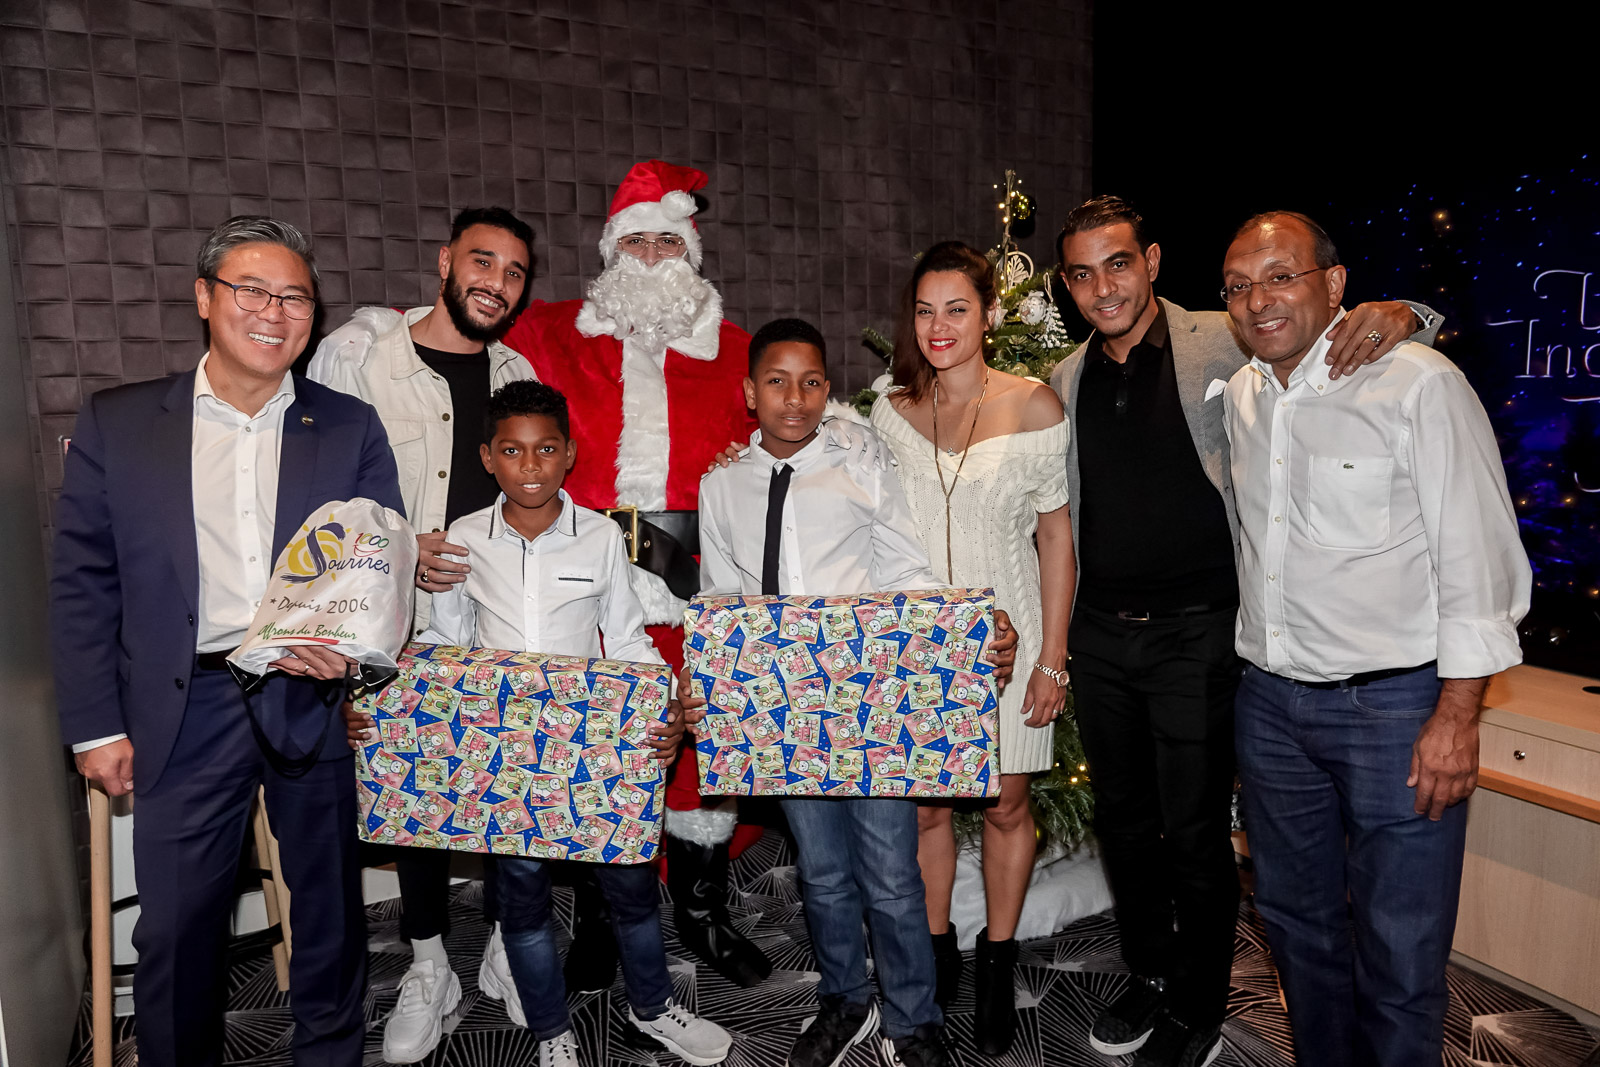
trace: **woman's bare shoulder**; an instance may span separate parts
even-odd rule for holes
[[[1026,379],[1021,379],[1024,386],[1028,387],[1021,404],[1021,430],[1027,432],[1045,429],[1059,424],[1064,418],[1063,407],[1055,391],[1048,385]]]

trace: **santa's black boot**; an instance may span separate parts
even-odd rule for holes
[[[675,924],[679,941],[689,951],[729,981],[746,989],[759,984],[769,976],[773,967],[762,951],[734,927],[727,910],[729,867],[729,844],[703,846],[666,834],[668,889],[674,904]]]
[[[563,970],[567,991],[578,993],[596,993],[609,989],[615,980],[619,960],[617,944],[604,897],[592,876],[578,878],[574,890],[573,935]]]

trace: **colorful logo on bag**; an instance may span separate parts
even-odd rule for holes
[[[303,526],[300,534],[288,547],[285,560],[286,570],[279,578],[290,584],[312,583],[330,570],[330,563],[339,561],[343,557],[346,532],[342,524],[329,522],[314,528]]]
[[[369,569],[389,574],[389,561],[376,557],[391,544],[389,539],[378,534],[366,533],[355,534],[349,559],[345,558],[345,542],[349,532],[342,523],[330,521],[316,527],[302,526],[300,534],[288,546],[285,553],[285,572],[278,577],[288,584],[309,584],[332,572],[335,578],[341,569]]]

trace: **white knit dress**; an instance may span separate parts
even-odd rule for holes
[[[1039,563],[1033,539],[1039,513],[1054,511],[1068,503],[1065,460],[1069,429],[1065,420],[1051,427],[982,440],[972,444],[950,498],[951,585],[958,587],[994,587],[997,607],[1009,612],[1019,636],[1014,677],[999,700],[1000,742],[999,761],[1003,773],[1038,773],[1052,768],[1053,726],[1029,727],[1021,711],[1025,692],[1042,644],[1042,608]],[[943,464],[945,484],[950,485],[962,459],[939,452],[893,406],[885,394],[874,403],[870,423],[890,445],[898,463],[898,473],[937,578],[946,579],[946,509],[934,455]]]

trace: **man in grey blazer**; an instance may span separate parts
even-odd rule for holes
[[[1107,1056],[1137,1052],[1136,1067],[1208,1065],[1218,1054],[1231,968],[1238,885],[1228,838],[1233,777],[1233,703],[1240,670],[1234,648],[1237,525],[1221,396],[1225,381],[1249,360],[1225,312],[1191,312],[1153,296],[1161,249],[1147,238],[1142,217],[1116,197],[1098,197],[1071,212],[1059,240],[1063,279],[1076,305],[1096,331],[1055,373],[1052,383],[1063,400],[1072,429],[1066,458],[1079,582],[1069,641],[1077,715],[1096,796],[1096,829],[1116,903],[1124,958],[1134,978],[1091,1028],[1090,1043]],[[1343,373],[1378,357],[1419,327],[1437,329],[1430,310],[1393,302],[1358,306],[1343,325],[1329,362]]]

